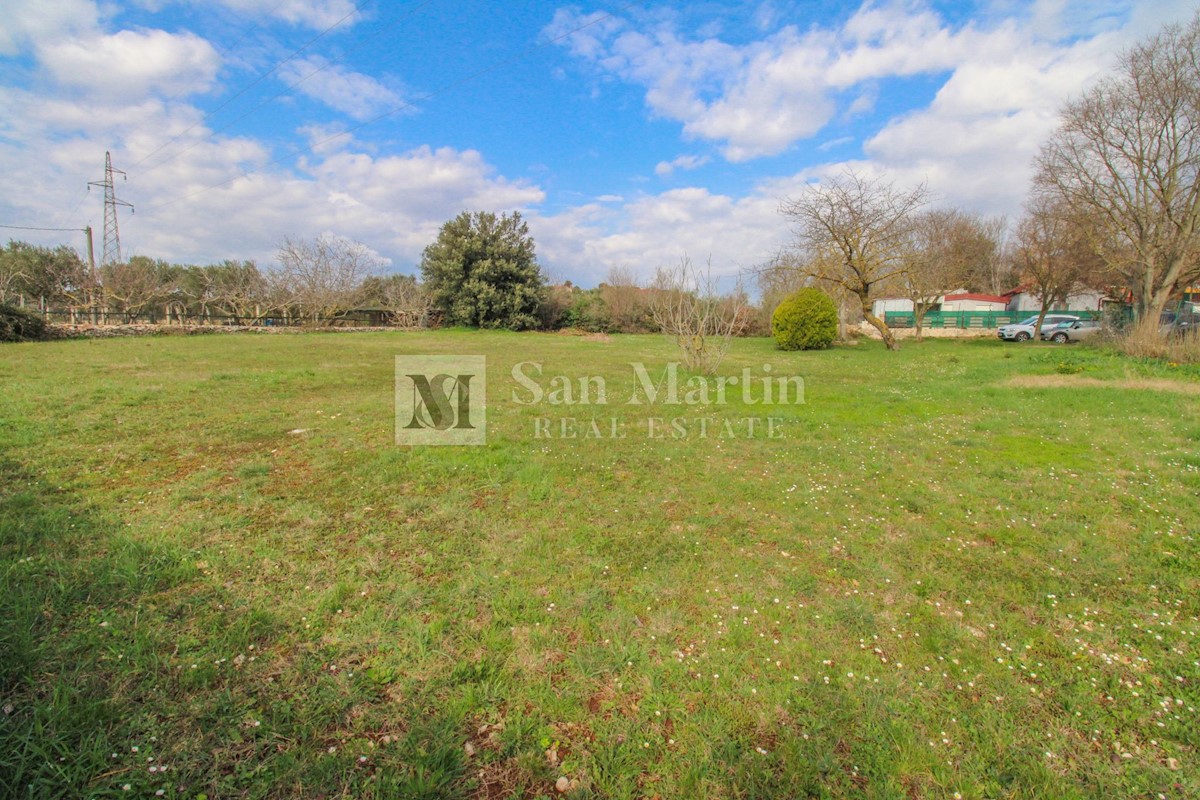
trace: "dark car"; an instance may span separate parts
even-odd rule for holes
[[[1166,336],[1181,337],[1187,335],[1195,335],[1200,328],[1200,314],[1189,313],[1165,312],[1160,316],[1160,332]]]

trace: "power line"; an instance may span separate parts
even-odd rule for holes
[[[150,207],[150,212],[175,204],[207,192],[230,184],[241,178],[262,172],[266,168],[273,166],[305,153],[315,153],[317,149],[330,142],[351,135],[359,130],[408,108],[416,110],[417,106],[413,102],[403,101],[391,109],[346,130],[312,143],[301,149],[275,159],[256,169],[244,170],[240,174],[226,180],[174,198]],[[426,102],[470,81],[508,65],[522,60],[530,54],[546,47],[557,43],[579,32],[609,19],[640,3],[632,2],[604,14],[553,38],[527,48],[516,55],[493,63],[418,98],[416,102]]]
[[[177,159],[186,153],[225,130],[227,130],[270,103],[294,90],[314,76],[337,64],[337,60],[344,60],[345,56],[362,48],[366,42],[378,36],[437,0],[426,0],[411,8],[408,12],[397,17],[387,24],[376,28],[373,33],[360,40],[358,44],[344,53],[341,59],[328,61],[324,64],[260,103],[226,124],[211,130],[208,134],[141,172],[143,176],[154,172]],[[137,163],[142,164],[148,156]]]
[[[149,153],[130,167],[135,168],[182,137],[197,126],[205,122],[236,99],[290,61],[351,17],[360,12],[356,4],[352,4],[352,10],[266,71],[260,74],[252,81],[229,97],[223,102],[179,133]]]
[[[58,217],[58,220],[61,224],[62,221],[71,219],[88,197],[89,193],[89,189],[85,187],[78,201],[72,209],[64,215]]]
[[[0,224],[0,228],[9,229],[39,231],[74,232],[86,232],[88,228],[79,229],[71,228],[49,227],[24,226]]]

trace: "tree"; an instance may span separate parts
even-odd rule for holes
[[[130,323],[138,316],[164,300],[173,288],[170,272],[170,263],[142,256],[134,256],[126,262],[105,264],[99,271],[106,305],[125,314]]]
[[[923,184],[907,191],[897,189],[890,182],[847,173],[824,184],[810,186],[801,198],[784,202],[780,211],[792,220],[798,244],[808,253],[804,268],[811,278],[844,290],[857,298],[864,318],[877,329],[889,350],[898,350],[898,343],[886,323],[872,313],[872,301],[905,270],[914,213],[928,201],[928,191]]]
[[[14,257],[14,251],[18,243],[10,241],[7,248],[0,252],[0,304],[11,303],[23,293],[22,291],[28,279],[25,270],[27,265],[21,259]]]
[[[945,294],[968,283],[971,277],[987,266],[994,258],[998,247],[988,223],[980,218],[958,210],[947,209],[927,211],[914,216],[905,268],[898,278],[899,290],[913,305],[915,339],[922,339],[922,324],[925,316]]]
[[[10,240],[6,248],[0,251],[0,301],[9,300],[22,296],[26,298],[43,300],[48,304],[84,304],[90,283],[87,268],[75,250],[66,245],[51,248]]]
[[[1159,318],[1170,297],[1200,272],[1200,17],[1198,13],[1186,26],[1172,25],[1120,55],[1116,72],[1067,105],[1061,113],[1061,126],[1040,152],[1035,185],[1038,192],[1065,205],[1075,215],[1089,218],[1093,244],[1110,268],[1124,276],[1132,292],[1136,314],[1146,330],[1157,329]]]
[[[431,300],[427,287],[419,283],[414,275],[395,274],[384,277],[370,277],[363,284],[364,301],[372,305],[376,305],[391,314],[391,324],[403,328],[416,328],[426,324],[431,305]]]
[[[221,312],[240,320],[261,317],[262,307],[267,300],[268,289],[266,280],[253,260],[240,261],[226,260],[220,264],[207,267],[210,278],[214,300]]]
[[[435,307],[443,312],[446,324],[487,328],[529,329],[538,326],[540,308],[545,294],[545,279],[535,255],[535,243],[519,213],[496,215],[489,212],[463,213],[443,225],[436,240],[424,250],[421,262],[422,275]]]
[[[335,236],[324,235],[310,241],[287,238],[279,249],[277,257],[281,267],[277,277],[277,286],[288,298],[289,304],[304,318],[314,322],[331,319],[350,310],[358,304],[364,279],[379,269],[383,263],[363,244]]]
[[[651,310],[650,293],[640,286],[632,269],[626,266],[615,266],[609,269],[604,281],[599,286],[600,294],[608,309],[612,325],[616,330],[626,333],[641,333],[650,332],[655,329]]]
[[[694,267],[689,259],[684,256],[676,266],[658,269],[652,289],[651,311],[656,325],[662,332],[674,337],[687,368],[705,374],[714,374],[728,350],[732,337],[744,322],[745,295],[739,286],[729,298],[719,295],[710,265],[702,272]]]
[[[760,328],[770,331],[773,312],[780,303],[804,286],[809,280],[798,264],[796,254],[785,250],[778,253],[769,261],[754,269],[753,273],[758,287],[761,303],[758,311]]]
[[[1094,278],[1101,268],[1096,255],[1089,245],[1086,228],[1066,207],[1035,196],[1017,227],[1013,252],[1016,270],[1040,301],[1040,309],[1034,333],[1035,340],[1040,336],[1043,321],[1048,310],[1056,304],[1064,303],[1076,287],[1082,283],[1094,283]]]
[[[977,226],[978,234],[991,248],[984,257],[974,262],[967,278],[966,284],[969,289],[995,295],[999,295],[1013,286],[1009,272],[1011,264],[1007,256],[1007,238],[1008,220],[1004,215],[989,217],[971,217]]]

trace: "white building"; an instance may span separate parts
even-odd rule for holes
[[[1095,290],[1081,288],[1069,294],[1065,304],[1057,304],[1050,310],[1061,311],[1101,311],[1105,294]],[[1041,310],[1041,300],[1025,287],[1019,287],[1005,294],[1009,297],[1009,310],[1016,312],[1037,312]]]
[[[885,313],[912,313],[914,308],[911,300],[903,298],[881,298],[873,301],[872,312],[876,317],[882,318]]]

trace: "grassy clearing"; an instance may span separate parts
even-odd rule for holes
[[[0,359],[0,795],[18,797],[553,797],[558,777],[577,781],[570,798],[934,797],[1200,797],[1200,651],[1200,409],[1192,391],[1141,391],[1138,382],[1200,383],[1200,372],[1074,347],[931,341],[889,355],[873,342],[816,353],[780,354],[765,340],[737,341],[722,373],[770,365],[806,378],[806,405],[787,409],[783,440],[719,438],[532,439],[537,408],[512,403],[509,370],[520,359],[543,361],[546,374],[606,374],[614,399],[633,391],[632,360],[659,367],[675,355],[657,336],[583,341],[568,336],[450,333],[127,339],[5,346]],[[478,353],[489,356],[489,445],[407,450],[392,444],[392,357],[402,354]],[[732,421],[761,412],[736,403],[702,413]]]

